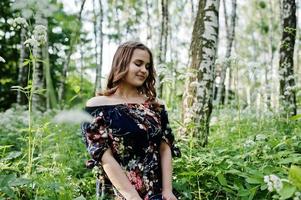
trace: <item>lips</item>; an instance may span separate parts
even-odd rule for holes
[[[145,79],[145,76],[141,75],[137,75],[137,77],[139,77],[141,79]]]

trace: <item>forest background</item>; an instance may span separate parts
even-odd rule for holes
[[[301,64],[301,2],[293,0],[174,0],[122,0],[77,0],[73,1],[39,0],[2,0],[0,16],[0,153],[0,199],[100,199],[95,188],[97,169],[87,170],[83,163],[88,157],[82,138],[79,124],[87,118],[81,111],[87,99],[91,98],[99,89],[104,89],[113,54],[120,43],[130,40],[138,40],[149,46],[154,54],[155,66],[157,71],[158,97],[164,100],[169,111],[169,116],[178,144],[182,151],[182,157],[174,160],[174,186],[180,199],[301,199]]]

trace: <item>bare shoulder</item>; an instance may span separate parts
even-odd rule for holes
[[[86,102],[86,106],[89,107],[97,106],[106,105],[110,102],[110,98],[106,96],[96,96],[91,98]]]

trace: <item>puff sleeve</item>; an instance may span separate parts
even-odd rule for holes
[[[170,146],[173,158],[174,157],[180,157],[181,155],[180,149],[179,148],[175,146],[175,138],[169,123],[168,114],[165,108],[165,106],[163,106],[163,108],[161,112],[161,117],[162,133],[162,137],[161,142],[163,141],[167,143]]]
[[[86,111],[93,116],[93,120],[90,122],[85,122],[81,124],[81,128],[83,139],[86,145],[87,150],[90,155],[92,158],[92,160],[88,160],[85,165],[89,168],[93,168],[96,165],[100,163],[101,163],[101,159],[105,151],[110,147],[109,142],[109,138],[110,130],[107,125],[104,115],[104,112],[101,110],[91,112],[90,108],[86,108]]]

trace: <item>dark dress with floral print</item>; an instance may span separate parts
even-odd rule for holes
[[[82,123],[82,131],[87,149],[93,160],[87,161],[87,167],[93,168],[96,164],[102,171],[101,162],[101,158],[106,149],[111,148],[114,157],[120,165],[131,182],[135,187],[141,197],[145,200],[149,199],[153,196],[162,193],[162,181],[159,149],[161,141],[165,141],[171,148],[172,156],[180,156],[180,151],[174,144],[174,136],[169,125],[167,113],[164,105],[157,105],[146,102],[144,103],[130,103],[111,105],[107,105],[91,107],[86,107],[85,110],[93,116],[93,121],[89,123]],[[109,187],[113,188],[115,199],[124,199],[120,193],[109,183]],[[109,182],[105,173],[103,173],[102,181]]]

